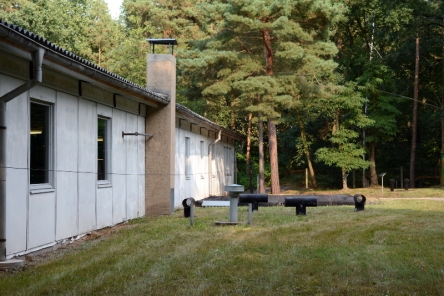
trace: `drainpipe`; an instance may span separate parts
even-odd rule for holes
[[[6,187],[6,138],[6,103],[27,91],[42,81],[42,65],[45,52],[43,48],[39,47],[36,51],[32,53],[32,62],[33,68],[32,79],[15,89],[0,97],[0,261],[6,261]]]
[[[209,197],[212,193],[212,157],[213,159],[212,149],[211,149],[215,144],[221,140],[221,130],[219,130],[218,134],[218,138],[213,142],[208,145],[208,163],[209,179]]]

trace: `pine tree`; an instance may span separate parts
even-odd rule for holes
[[[203,14],[206,18],[207,30],[215,29],[212,37],[190,44],[197,49],[188,51],[181,61],[185,73],[204,73],[207,83],[202,84],[204,98],[212,104],[223,106],[233,112],[260,112],[268,122],[268,135],[272,185],[272,193],[279,193],[279,178],[277,154],[277,133],[276,128],[282,109],[290,105],[295,97],[287,91],[288,78],[297,75],[308,75],[314,80],[329,76],[335,64],[331,59],[337,48],[329,41],[331,25],[337,21],[341,14],[342,6],[328,1],[283,1],[258,0],[254,1],[217,1],[200,5]],[[251,105],[252,98],[261,97],[261,101]]]

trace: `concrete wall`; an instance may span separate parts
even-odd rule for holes
[[[6,186],[7,200],[6,204],[7,210],[6,224],[7,228],[7,257],[25,253],[52,245],[60,241],[144,215],[145,207],[145,137],[127,136],[122,138],[122,131],[145,133],[145,117],[114,108],[71,93],[54,89],[47,84],[38,86],[7,103],[7,177]],[[52,110],[52,139],[51,168],[53,172],[49,188],[37,190],[29,185],[30,131],[30,103],[33,99],[49,104]],[[97,179],[97,119],[99,115],[109,118],[111,130],[109,184],[99,185]],[[0,96],[21,84],[25,81],[0,72]]]

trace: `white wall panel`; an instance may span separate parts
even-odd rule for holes
[[[185,131],[181,129],[176,129],[176,136],[175,159],[175,172],[176,174],[175,179],[177,179],[175,190],[174,207],[178,207],[181,206],[181,203],[184,198],[185,176]]]
[[[56,158],[56,185],[57,191],[56,195],[57,199],[56,230],[56,239],[58,240],[77,235],[77,221],[78,215],[77,192],[78,146],[78,98],[62,92],[57,92],[57,101],[55,105],[56,111],[56,122],[55,126],[56,142],[55,150]]]
[[[145,215],[145,147],[145,143],[150,139],[143,137],[141,137],[138,142],[138,198],[139,202],[138,205],[139,206],[138,211],[138,216],[140,217]],[[140,116],[138,118],[138,133],[145,133],[145,118]]]
[[[6,161],[6,165],[9,167],[22,168],[28,168],[28,153],[29,129],[29,104],[28,93],[25,93],[10,101],[6,105],[7,142]],[[0,96],[23,84],[23,81],[2,75],[0,75]],[[24,180],[26,185],[29,182]]]
[[[91,173],[96,174],[97,172],[97,117],[96,103],[81,99],[79,101],[79,120],[78,124],[79,134],[79,151],[78,166],[79,172],[86,173]],[[97,174],[92,178],[95,180],[97,179]]]
[[[126,131],[126,119],[127,113],[115,109],[113,110],[112,125],[112,166],[113,202],[113,224],[116,224],[126,220],[126,216],[126,148],[125,141],[127,138],[122,138],[122,131]]]
[[[114,175],[113,178],[113,224],[117,224],[126,220],[126,175]]]
[[[6,245],[7,255],[26,250],[27,223],[28,209],[27,203],[29,191],[27,182],[28,178],[28,171],[21,169],[12,169],[8,168],[6,171],[6,177],[7,181],[6,186],[6,226],[7,224],[6,233]]]
[[[69,172],[57,172],[57,179],[56,184],[57,191],[56,195],[57,199],[56,234],[56,239],[59,240],[77,235],[77,207],[78,209],[77,200],[77,174]]]
[[[107,188],[101,188],[97,189],[97,229],[98,229],[113,225],[113,188],[109,187]]]
[[[82,234],[96,229],[96,199],[97,189],[95,177],[95,174],[85,173],[79,173],[78,176],[78,233]]]
[[[56,115],[56,122],[55,126],[56,138],[56,157],[57,171],[66,171],[73,172],[77,171],[78,163],[78,118],[78,98],[71,95],[66,94],[62,92],[57,92]]]
[[[127,202],[127,215],[126,219],[133,219],[138,217],[139,202],[138,197],[138,183],[139,177],[135,174],[131,174],[133,175],[128,175],[126,176]]]
[[[55,192],[34,194],[29,197],[29,224],[28,243],[27,247],[30,249],[52,243],[55,241],[55,195]]]
[[[29,191],[28,182],[28,150],[29,130],[28,111],[29,101],[26,93],[25,93],[6,104],[7,145],[6,148],[6,166],[9,167],[6,171],[6,245],[7,255],[26,250],[27,228],[28,204],[27,205]],[[0,96],[17,87],[23,83],[23,81],[0,74]]]
[[[138,171],[138,143],[142,138],[144,139],[146,137],[138,136],[125,136],[124,141],[126,145],[126,189],[126,209],[127,207],[126,219],[132,219],[137,218],[138,208],[139,208],[138,201],[138,179],[137,175]],[[137,131],[138,124],[137,119],[137,115],[127,113],[126,132],[130,132],[133,133]]]
[[[78,124],[79,134],[78,175],[78,230],[80,234],[96,229],[96,218],[97,170],[97,110],[96,103],[81,99],[79,101],[79,120]]]

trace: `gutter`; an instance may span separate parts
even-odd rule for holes
[[[26,92],[38,84],[42,82],[42,68],[43,60],[46,50],[39,46],[35,51],[32,52],[32,61],[33,71],[31,79],[27,82],[0,97],[0,262],[7,260],[6,255],[6,152],[7,140],[6,133],[7,129],[6,122],[6,103]]]
[[[221,140],[221,134],[222,130],[219,130],[218,134],[218,138],[214,141],[208,145],[208,167],[209,191],[209,196],[211,196],[212,192],[212,162],[213,156],[212,149],[211,149],[215,144]]]

